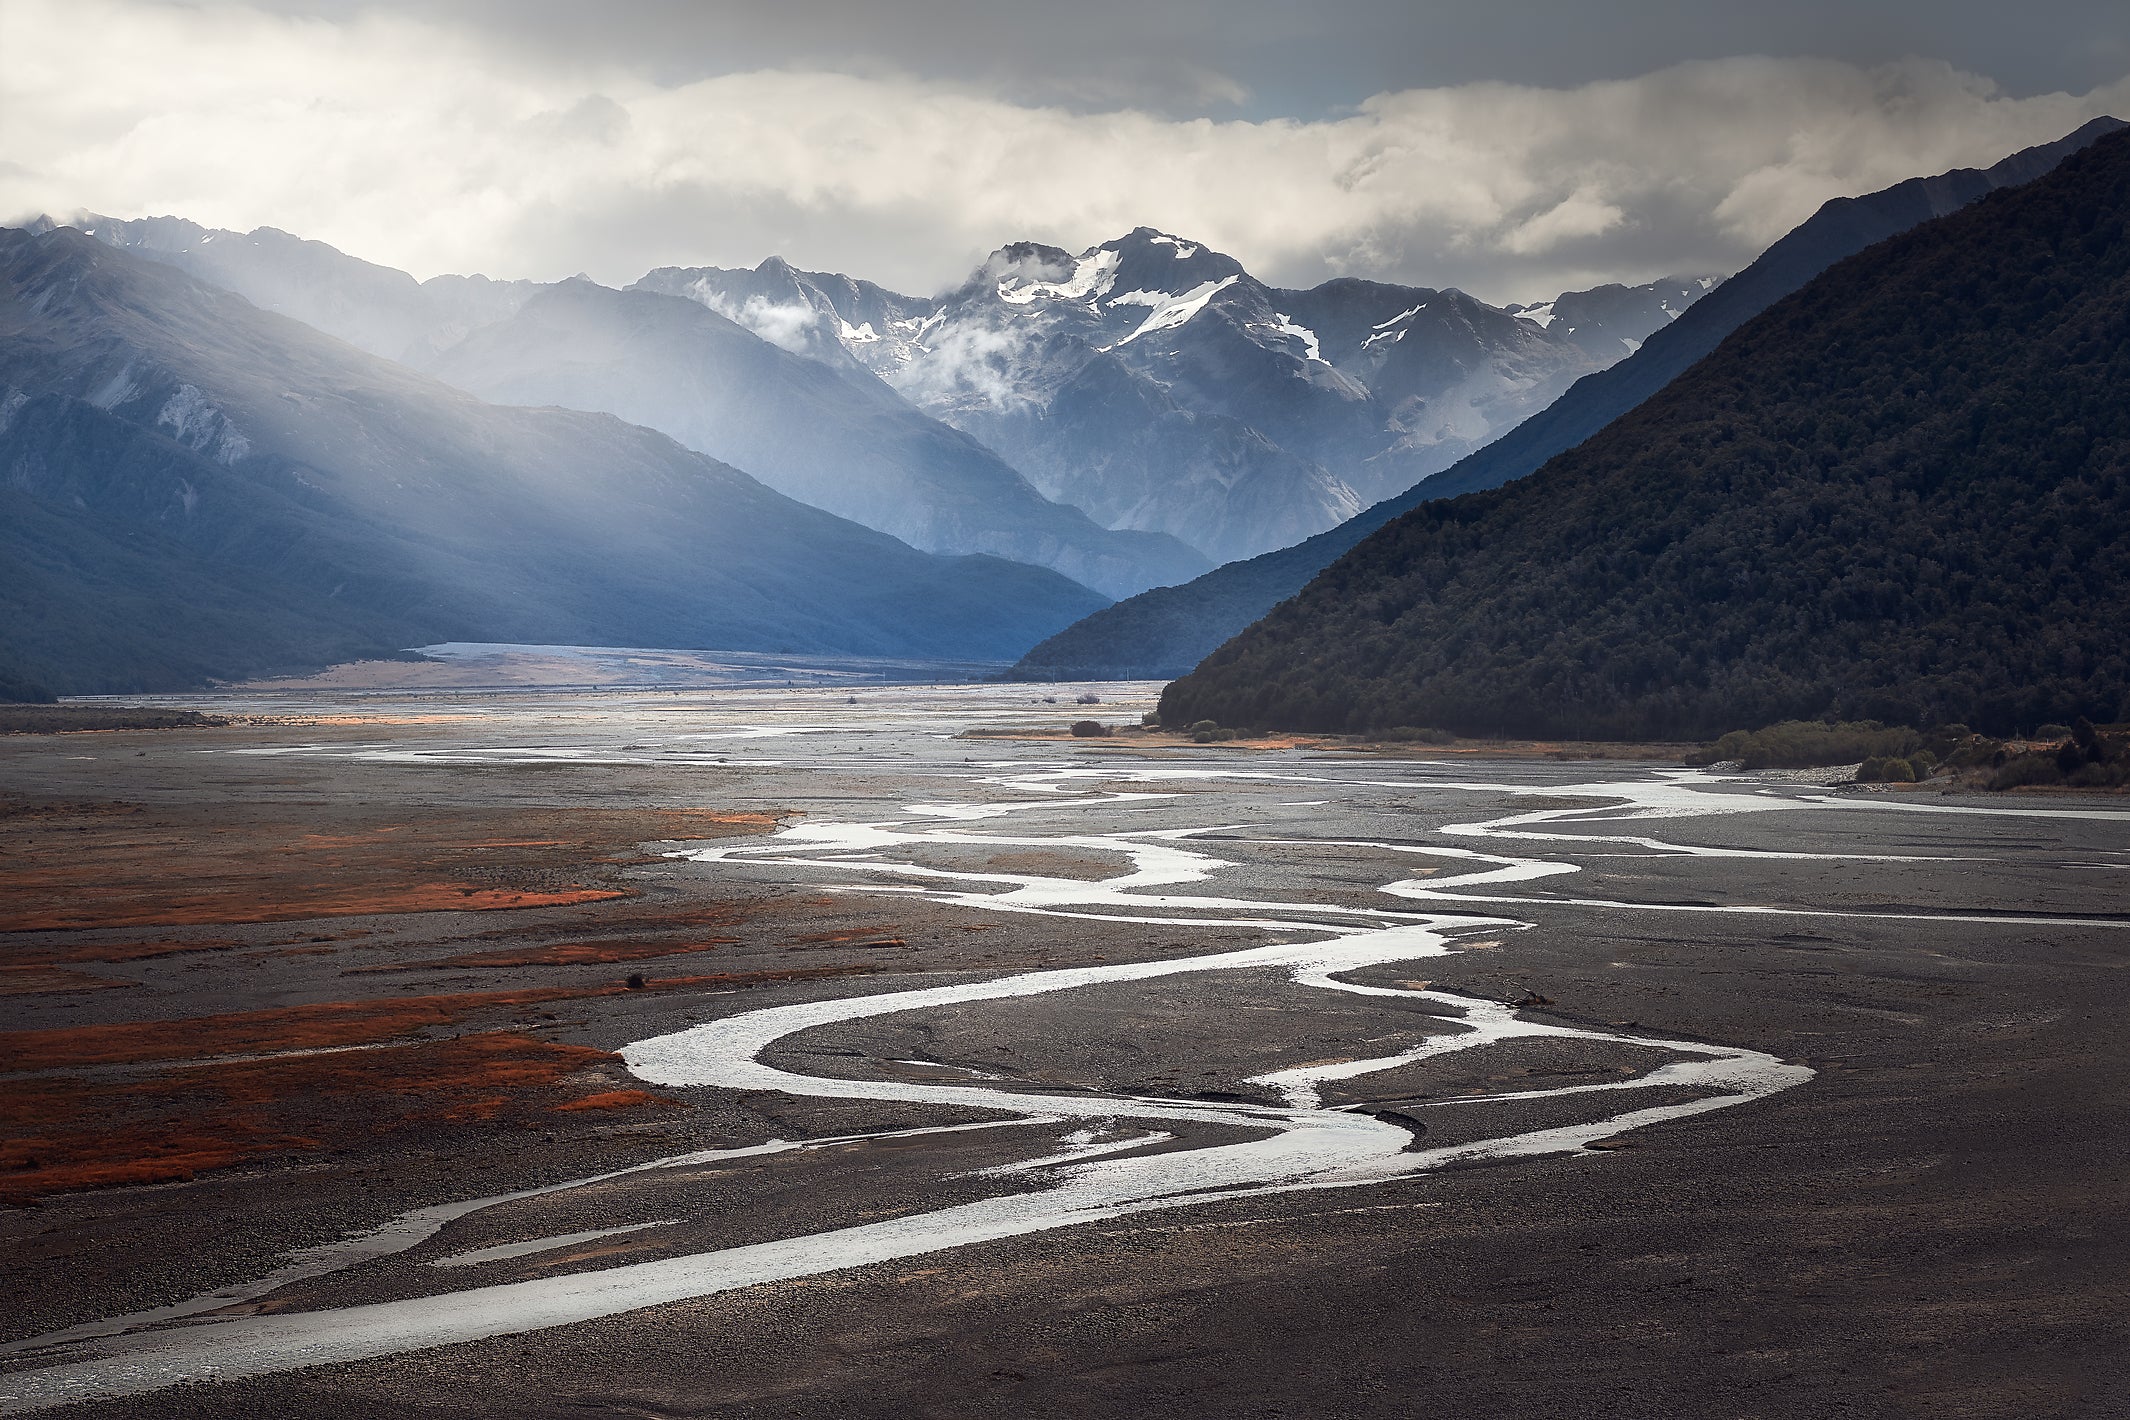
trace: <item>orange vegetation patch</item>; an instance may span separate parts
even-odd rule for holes
[[[98,1187],[186,1180],[207,1169],[323,1148],[359,1145],[411,1128],[537,1121],[577,1072],[617,1059],[606,1052],[504,1031],[366,1050],[180,1068],[121,1084],[52,1079],[11,1082],[0,1098],[0,1201],[16,1203],[41,1195]],[[583,1097],[590,1109],[623,1109],[663,1101],[645,1091],[606,1091]]]
[[[62,967],[47,965],[22,965],[18,966],[0,966],[0,996],[9,996],[83,991],[136,986],[135,982],[109,979]]]
[[[587,988],[555,988],[359,1000],[214,1016],[0,1033],[0,1055],[18,1069],[46,1069],[343,1047],[377,1042],[455,1023],[481,1010],[532,1005],[563,998],[611,993],[627,988],[616,985]]]
[[[178,954],[223,950],[244,945],[235,939],[216,938],[187,941],[160,941],[106,944],[83,943],[29,948],[8,948],[7,955],[18,963],[100,962],[124,962],[149,959]]]
[[[92,889],[80,900],[57,909],[8,917],[6,931],[66,930],[85,927],[203,925],[294,920],[330,916],[440,911],[477,911],[574,905],[628,896],[622,891],[571,887],[556,891],[512,891],[441,882],[380,889],[339,889],[323,884],[309,891],[286,893],[273,902],[261,902],[238,893],[172,894],[151,907],[135,909],[96,900],[102,895]]]
[[[358,1000],[206,1017],[0,1032],[0,1056],[15,1070],[53,1069],[346,1047],[390,1040],[427,1029],[451,1025],[479,1012],[642,990],[732,988],[866,973],[870,966],[768,970],[653,979],[633,988],[621,983]]]
[[[658,913],[621,916],[606,911],[599,915],[597,925],[603,932],[627,932],[641,935],[678,934],[705,927],[731,927],[746,919],[760,905],[718,901]],[[527,933],[523,926],[513,926],[471,935],[461,940],[474,941],[503,940],[522,941]],[[816,903],[812,906],[833,906],[837,903]]]
[[[592,1048],[545,1041],[514,1030],[487,1031],[438,1040],[393,1043],[397,1036],[459,1021],[478,1012],[639,990],[729,989],[864,973],[871,968],[846,966],[685,976],[622,984],[355,1001],[180,1020],[0,1033],[0,1058],[22,1071],[157,1061],[208,1060],[125,1081],[91,1081],[55,1075],[14,1077],[0,1087],[0,1203],[86,1188],[185,1180],[204,1170],[319,1148],[371,1146],[378,1135],[410,1128],[530,1123],[555,1110],[610,1111],[664,1104],[649,1091],[608,1089],[556,1099],[574,1073],[618,1058]],[[257,1053],[267,1058],[230,1060],[210,1057]]]
[[[662,943],[621,940],[604,940],[564,943],[519,950],[505,949],[409,963],[382,964],[352,969],[348,974],[390,973],[443,968],[500,968],[551,965],[609,964],[703,952],[738,941],[731,937],[715,937],[688,942]]]
[[[215,805],[148,807],[102,803],[0,804],[0,932],[286,921],[317,917],[436,911],[480,911],[577,905],[628,896],[621,888],[596,886],[596,876],[639,859],[635,849],[644,842],[712,838],[771,831],[778,814],[704,809],[598,809],[488,808],[425,813],[414,819],[396,805],[333,804],[302,810],[236,799]]]
[[[602,1092],[554,1106],[556,1112],[566,1112],[623,1109],[650,1106],[678,1108],[678,1103],[639,1089],[627,1089]]]
[[[865,949],[899,949],[907,946],[906,940],[898,936],[880,935],[885,929],[809,934],[798,937],[787,949],[791,951],[823,950],[832,948]]]

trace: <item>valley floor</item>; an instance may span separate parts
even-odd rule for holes
[[[1158,687],[954,687],[321,697],[199,697],[227,726],[0,738],[0,1200],[0,1409],[124,1416],[1406,1416],[2112,1416],[2130,1411],[2130,1058],[2130,809],[2098,798],[1872,794],[1633,762],[1046,738],[1082,716],[1134,725]]]

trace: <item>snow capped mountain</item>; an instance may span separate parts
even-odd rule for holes
[[[0,467],[8,471],[0,536],[0,661],[62,691],[101,692],[179,686],[379,654],[440,640],[697,647],[776,652],[972,658],[1009,655],[1103,604],[1103,598],[1059,573],[991,557],[939,557],[777,493],[742,472],[608,415],[491,404],[157,262],[66,229],[0,230]],[[834,385],[839,377],[774,350],[735,328],[729,333]],[[638,296],[706,322],[720,319],[683,301]],[[566,281],[527,305],[532,310],[591,284]]]
[[[1206,244],[1145,227],[1077,254],[1040,243],[1018,242],[996,250],[961,286],[935,299],[900,296],[845,277],[795,271],[775,259],[750,272],[704,268],[655,271],[639,285],[697,300],[773,338],[796,327],[785,345],[831,363],[863,362],[911,402],[993,447],[1048,496],[1083,509],[1106,526],[1166,532],[1223,561],[1291,544],[1454,462],[1553,400],[1576,379],[1621,358],[1705,287],[1681,280],[1567,295],[1518,315],[1455,293],[1341,278],[1305,292],[1270,287]]]
[[[617,382],[563,359],[563,347],[534,342],[558,364],[545,374],[508,361],[493,338],[478,361],[464,356],[478,336],[507,324],[550,286],[470,276],[421,281],[279,231],[217,232],[170,217],[121,222],[84,216],[75,224],[383,356],[454,377],[484,397],[520,397],[618,413],[750,470],[781,490],[938,551],[987,551],[1053,566],[1114,594],[1190,574],[1196,556],[1222,562],[1293,544],[1454,463],[1549,403],[1578,378],[1621,359],[1713,282],[1682,280],[1570,293],[1536,306],[1496,309],[1461,293],[1341,278],[1305,291],[1272,288],[1205,243],[1144,227],[1078,253],[1027,241],[999,248],[954,291],[913,298],[842,274],[803,271],[774,256],[751,270],[676,266],[648,272],[629,292],[684,299],[765,348],[752,359],[708,325],[686,337],[689,349]],[[983,447],[962,447],[894,417],[942,420]],[[633,325],[647,348],[675,335],[671,320]],[[841,378],[825,386],[802,375],[823,365]],[[1152,533],[1175,542],[1115,543]]]
[[[1512,305],[1505,308],[1512,315],[1573,340],[1593,356],[1610,362],[1638,350],[1645,339],[1678,317],[1693,302],[1722,282],[1719,276],[1673,277],[1634,287],[1613,284],[1565,294],[1556,299],[1527,306]]]
[[[477,332],[436,358],[428,372],[483,398],[514,405],[563,407],[610,413],[751,472],[780,492],[934,551],[985,554],[1050,567],[1113,597],[1185,579],[1206,568],[1206,560],[1175,540],[1144,531],[1105,529],[1081,510],[1045,498],[994,452],[966,434],[916,410],[861,366],[846,373],[792,354],[695,302],[644,290],[618,291],[578,279],[545,289],[510,318]]]
[[[875,284],[836,274],[799,271],[774,255],[752,270],[709,267],[655,269],[628,288],[693,299],[784,349],[835,365],[863,366],[885,376],[907,363],[918,350],[916,334],[934,305],[930,300],[899,295]]]
[[[426,281],[269,228],[240,235],[169,217],[124,221],[83,216],[71,223],[104,243],[146,256],[375,354],[442,378],[485,399],[611,413],[744,469],[778,491],[937,553],[987,554],[1049,567],[1114,597],[1187,579],[1210,565],[1203,555],[1171,538],[1100,526],[1080,509],[1047,498],[991,450],[903,401],[848,350],[869,350],[901,320],[900,298],[868,283],[796,272],[775,259],[725,285],[701,280],[685,302],[649,288],[622,293],[580,278],[552,284],[447,275]],[[831,316],[837,301],[853,314],[846,324]],[[653,273],[683,286],[689,273]]]

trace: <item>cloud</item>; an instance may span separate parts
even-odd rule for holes
[[[1516,225],[1502,236],[1500,246],[1504,252],[1519,256],[1539,255],[1557,250],[1578,240],[1600,236],[1617,229],[1626,221],[1626,214],[1620,207],[1602,199],[1590,188],[1579,188],[1553,207]]]
[[[338,20],[285,16],[228,4],[175,8],[128,0],[6,0],[0,29],[0,215],[92,210],[123,216],[170,212],[222,227],[278,226],[423,275],[455,270],[551,279],[579,271],[620,284],[657,265],[749,265],[770,254],[924,293],[955,283],[992,247],[1026,238],[1077,250],[1145,223],[1212,244],[1272,280],[1304,285],[1341,272],[1463,288],[1493,300],[1532,299],[1595,281],[1734,269],[1824,201],[2050,141],[2104,111],[2130,111],[2130,79],[2079,95],[2009,96],[1988,80],[1924,59],[1866,68],[1830,60],[1739,58],[1682,63],[1640,77],[1559,88],[1489,82],[1385,93],[1327,119],[1224,120],[1025,104],[982,86],[906,76],[770,69],[665,83],[627,66],[496,47],[469,28],[367,9]]]
[[[1024,384],[1010,373],[1028,368],[1034,342],[1023,329],[960,323],[927,336],[925,357],[892,376],[891,383],[912,400],[928,408],[951,406],[1004,411],[1022,407],[1031,402]]]
[[[741,304],[721,295],[712,294],[703,297],[706,305],[773,344],[793,353],[806,354],[814,348],[812,337],[821,322],[821,315],[812,306],[801,303],[778,304],[759,294],[751,295]]]

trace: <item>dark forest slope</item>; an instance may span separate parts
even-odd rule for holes
[[[2123,123],[2102,117],[2059,141],[2014,154],[1986,170],[1959,169],[1932,177],[1911,179],[1863,197],[1831,200],[1737,275],[1694,304],[1676,322],[1655,332],[1634,356],[1579,381],[1555,403],[1445,471],[1369,508],[1347,522],[1293,546],[1221,567],[1179,586],[1155,588],[1107,607],[1030,650],[1016,671],[1027,678],[1158,678],[1182,674],[1383,525],[1421,502],[1498,486],[1527,475],[1640,403],[1707,354],[1740,325],[1836,262],[1886,238],[1958,209],[1993,190],[2030,181]]]
[[[2113,135],[2028,186],[2003,191],[1843,262],[1747,324],[1689,373],[1532,477],[1490,492],[1422,505],[1373,536],[1164,695],[1164,718],[1335,730],[1413,724],[1474,732],[1676,737],[1829,713],[2005,731],[2047,719],[2121,719],[2130,707],[2130,215],[2130,135]]]

